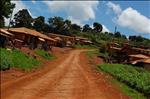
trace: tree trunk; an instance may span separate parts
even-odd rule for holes
[[[0,28],[3,28],[4,26],[4,17],[2,16],[0,16]]]

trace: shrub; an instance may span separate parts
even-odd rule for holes
[[[44,58],[44,59],[51,60],[55,58],[54,56],[43,50],[41,50],[37,49],[36,51],[35,49],[35,53],[40,56]]]

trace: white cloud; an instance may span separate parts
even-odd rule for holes
[[[95,12],[94,12],[98,5],[99,1],[42,1],[46,4],[47,4],[51,12],[65,12],[63,13],[67,14],[67,16],[71,17],[72,21],[74,20],[74,22],[81,23],[84,21],[86,21],[90,19],[95,19]]]
[[[110,32],[110,31],[105,25],[101,25],[103,26],[103,28],[102,32]]]
[[[135,31],[141,33],[150,33],[150,19],[149,19],[143,15],[141,14],[137,11],[130,7],[126,9],[120,14],[122,15],[118,16],[117,22],[120,26],[127,27],[134,30]]]
[[[32,0],[32,3],[35,4],[37,2],[34,0]]]
[[[120,14],[122,11],[121,7],[120,6],[120,5],[112,3],[113,2],[108,2],[107,5],[109,8],[113,10],[116,14]]]
[[[129,7],[124,10],[121,9],[120,5],[112,3],[113,2],[109,2],[108,1],[107,6],[113,10],[117,15],[117,17],[113,18],[116,23],[121,26],[124,27],[128,28],[136,32],[144,34],[146,33],[150,33],[150,19],[149,19],[145,16],[141,14],[141,13],[134,9],[130,7]]]

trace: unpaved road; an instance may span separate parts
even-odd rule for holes
[[[51,64],[47,64],[47,67],[45,70],[41,71],[42,72],[26,75],[26,76],[13,81],[8,82],[1,85],[1,99],[126,99],[128,98],[118,91],[115,93],[110,93],[112,92],[108,90],[104,91],[104,89],[105,85],[102,85],[95,82],[97,78],[92,75],[89,69],[91,68],[86,68],[86,65],[80,57],[80,53],[85,50],[72,50],[66,57],[62,57],[61,61],[56,61],[53,68],[47,68],[51,66]],[[82,60],[82,65],[81,63]]]

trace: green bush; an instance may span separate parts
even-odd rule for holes
[[[44,58],[44,59],[51,60],[55,58],[54,56],[43,50],[41,50],[37,49],[36,51],[35,49],[35,53],[40,56]]]
[[[129,65],[115,64],[101,64],[103,65],[98,65],[98,69],[99,68],[104,71],[110,74],[115,77],[120,81],[125,83],[131,87],[143,93],[148,96],[149,94],[150,96],[150,72],[146,71],[147,70],[136,68],[138,67],[133,67]]]
[[[35,68],[42,62],[40,62],[33,58],[28,56],[21,52],[17,50],[9,51],[5,49],[1,48],[0,47],[0,51],[1,57],[0,62],[1,70],[10,69],[8,68],[14,67],[19,68],[25,70],[29,70],[33,68]]]

